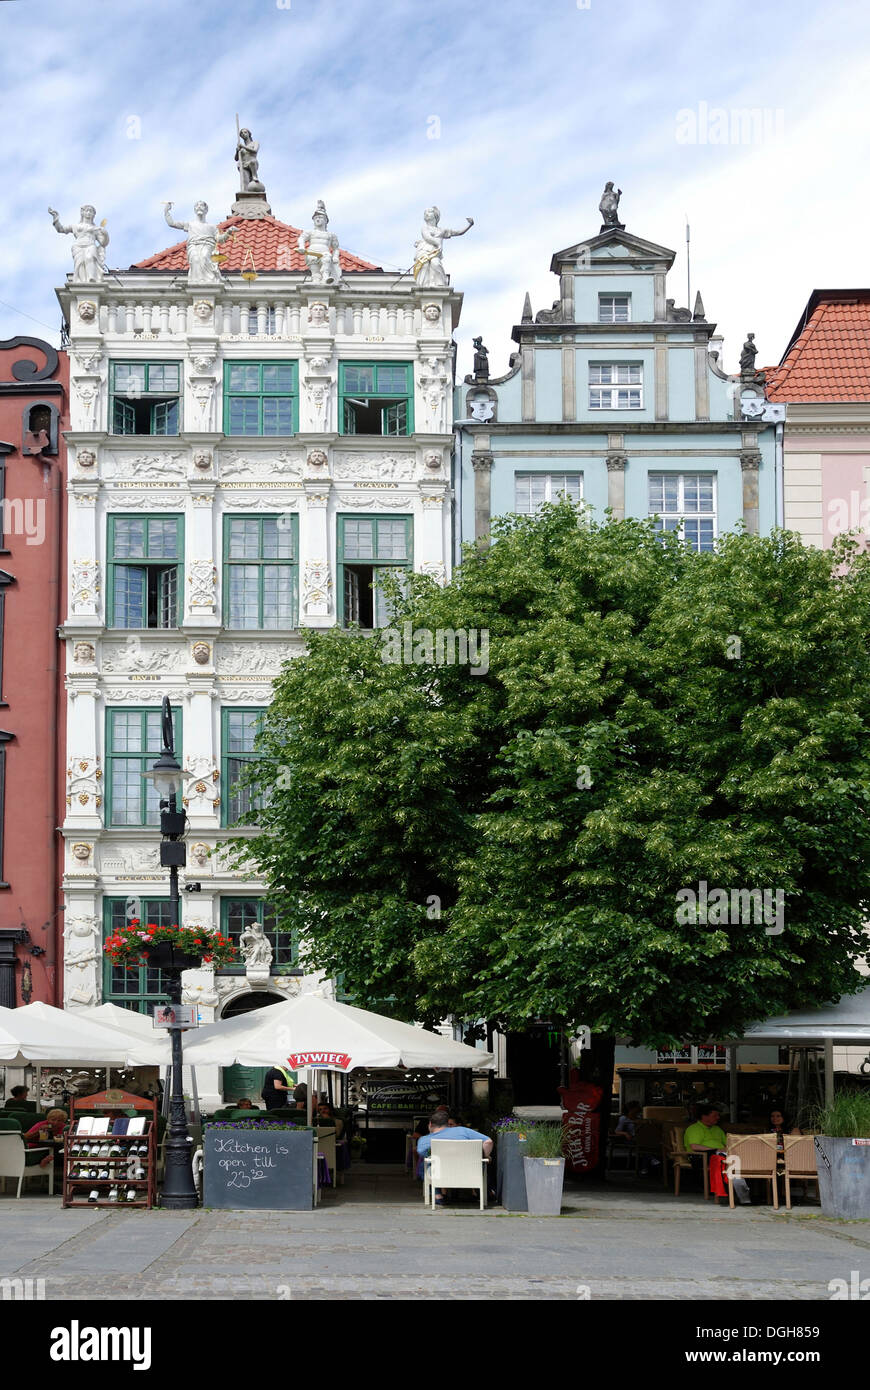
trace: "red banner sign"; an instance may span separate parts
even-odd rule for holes
[[[336,1052],[318,1051],[294,1053],[287,1058],[289,1068],[294,1071],[303,1068],[326,1067],[346,1071],[350,1068],[351,1060],[350,1055]]]

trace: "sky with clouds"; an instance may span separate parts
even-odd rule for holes
[[[0,11],[7,207],[0,291],[0,333],[56,337],[60,314],[53,290],[71,265],[68,239],[56,236],[46,210],[50,204],[68,222],[86,200],[109,222],[108,264],[124,268],[176,240],[163,223],[161,201],[172,198],[179,218],[202,196],[223,217],[236,191],[235,114],[261,144],[260,169],[275,216],[308,227],[315,201],[323,197],[342,246],[386,268],[408,268],[424,207],[435,201],[449,228],[476,219],[469,235],[447,244],[444,264],[466,299],[459,331],[460,371],[471,370],[471,334],[483,334],[494,373],[504,371],[526,289],[536,310],[551,305],[559,286],[548,270],[551,254],[599,231],[598,199],[607,178],[622,188],[621,217],[629,230],[678,252],[667,293],[686,302],[685,224],[691,222],[692,284],[725,338],[725,367],[733,371],[746,330],[755,330],[760,363],[778,362],[812,288],[868,286],[870,123],[865,115],[870,14],[866,0],[754,0],[619,0],[440,0],[65,0],[1,0]],[[754,124],[730,113],[758,111]]]

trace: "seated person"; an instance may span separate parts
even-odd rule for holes
[[[625,1140],[632,1141],[636,1138],[636,1124],[640,1120],[642,1108],[639,1102],[631,1102],[626,1107],[624,1113],[619,1116],[614,1133]]]
[[[790,1122],[780,1108],[774,1108],[769,1114],[768,1132],[778,1135],[778,1146],[782,1148],[782,1136],[787,1134],[792,1135],[800,1135],[800,1129],[792,1126]]]
[[[337,1143],[342,1138],[344,1127],[343,1120],[334,1114],[333,1108],[328,1101],[321,1100],[317,1107],[317,1124],[322,1127],[334,1126],[336,1132],[335,1135]]]
[[[491,1153],[493,1145],[492,1139],[470,1128],[457,1124],[450,1127],[446,1110],[438,1110],[431,1115],[428,1124],[429,1133],[418,1140],[417,1147],[418,1155],[422,1158],[431,1151],[432,1138],[456,1140],[478,1140],[482,1142],[483,1156],[488,1157]],[[444,1205],[444,1191],[440,1190],[435,1199],[437,1205]]]
[[[253,1104],[249,1097],[244,1097],[233,1102],[233,1109],[254,1109]]]
[[[725,1155],[727,1148],[727,1137],[719,1125],[720,1113],[718,1107],[707,1103],[701,1103],[698,1111],[699,1119],[686,1128],[684,1136],[685,1147],[689,1152],[700,1156],[692,1159],[693,1171],[696,1178],[700,1175],[701,1155],[705,1152]],[[713,1190],[717,1196],[723,1194],[718,1190],[722,1185],[718,1172]]]
[[[28,1149],[44,1148],[48,1144],[52,1146],[49,1152],[39,1160],[39,1166],[46,1167],[52,1163],[54,1154],[54,1143],[61,1139],[67,1122],[67,1114],[64,1110],[58,1108],[49,1110],[44,1120],[39,1121],[23,1134],[24,1142]]]
[[[23,1085],[16,1085],[11,1088],[10,1094],[6,1104],[7,1108],[14,1108],[14,1104],[10,1106],[10,1102],[26,1103],[28,1099],[28,1088]]]

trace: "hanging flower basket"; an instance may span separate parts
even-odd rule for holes
[[[113,964],[133,970],[145,965],[172,970],[195,968],[202,964],[227,965],[235,962],[237,955],[236,947],[218,931],[212,932],[201,929],[149,924],[143,928],[138,919],[133,919],[129,924],[108,937],[104,945],[104,952]]]

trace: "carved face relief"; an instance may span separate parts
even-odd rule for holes
[[[327,454],[322,450],[317,449],[310,451],[307,457],[307,462],[309,466],[318,468],[327,466],[328,460]]]
[[[207,451],[200,450],[194,453],[193,458],[193,463],[196,468],[200,470],[205,471],[211,468],[212,460],[212,455]]]
[[[212,306],[208,301],[202,300],[194,301],[193,308],[193,312],[195,316],[203,322],[208,320],[212,315]]]
[[[81,862],[86,862],[90,859],[92,848],[90,844],[82,842],[78,842],[72,845],[72,853],[75,859]]]
[[[213,367],[215,360],[215,356],[208,354],[198,354],[193,357],[192,361],[196,372],[203,374],[210,373]]]
[[[79,467],[87,469],[92,468],[96,462],[96,455],[92,450],[84,449],[77,454],[77,463]]]
[[[325,303],[316,300],[309,305],[308,322],[314,325],[321,326],[327,324],[328,312],[327,307]]]
[[[423,313],[424,317],[428,322],[433,323],[438,322],[441,316],[440,305],[433,303],[429,303],[423,307]]]
[[[97,312],[97,305],[91,301],[83,301],[78,304],[77,309],[78,315],[84,322],[90,322],[94,320]]]
[[[76,665],[93,665],[95,661],[95,648],[93,644],[86,642],[77,642],[74,647],[74,652],[73,659]]]
[[[193,659],[197,664],[204,665],[208,664],[211,656],[211,647],[207,642],[199,641],[194,644],[192,650]]]
[[[195,863],[200,867],[204,867],[208,861],[209,855],[208,846],[200,841],[191,846],[191,855]]]
[[[438,470],[441,466],[442,458],[440,453],[433,451],[427,452],[424,456],[424,463],[427,468],[434,470]]]

